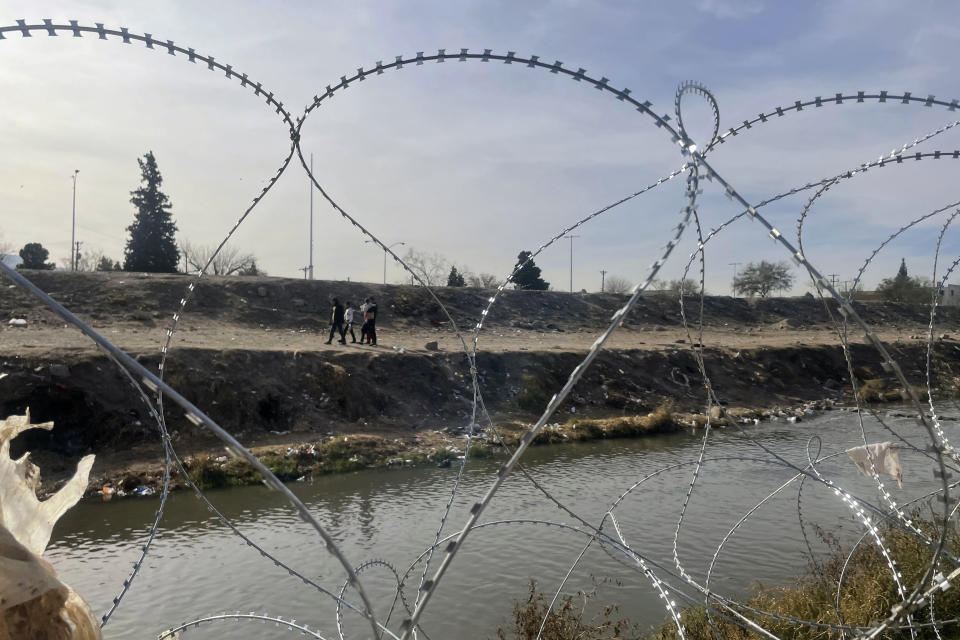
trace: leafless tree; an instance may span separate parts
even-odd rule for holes
[[[10,254],[12,251],[12,243],[6,239],[4,234],[2,230],[0,230],[0,254]]]
[[[404,262],[429,286],[441,286],[446,284],[446,278],[449,272],[450,264],[443,256],[435,252],[429,253],[410,248],[403,257]]]
[[[690,278],[671,280],[667,287],[668,290],[675,293],[679,293],[682,289],[684,295],[697,295],[700,291],[700,286],[698,281]]]
[[[78,253],[75,268],[76,271],[96,271],[104,255],[103,251],[99,249],[83,250],[81,245],[81,249]],[[58,259],[59,266],[66,270],[70,271],[73,266],[71,257],[65,256]]]
[[[499,279],[494,275],[487,273],[474,274],[468,272],[466,276],[469,286],[486,289],[491,289],[496,288],[499,283]]]
[[[620,294],[629,293],[633,288],[633,284],[625,278],[618,276],[613,275],[606,277],[604,288],[605,292]]]
[[[206,245],[200,246],[194,245],[188,240],[181,240],[179,249],[190,270],[201,270],[210,262],[207,273],[211,275],[225,276],[249,272],[256,262],[255,256],[248,253],[242,253],[235,247],[229,244],[225,245],[210,263],[211,257],[216,249],[215,245]]]

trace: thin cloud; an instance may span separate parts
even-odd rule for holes
[[[764,9],[764,2],[761,0],[698,0],[697,7],[700,11],[707,13],[719,19],[741,19],[761,13]]]

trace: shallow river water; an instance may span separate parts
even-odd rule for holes
[[[152,638],[174,624],[221,612],[266,613],[308,624],[328,638],[337,638],[335,605],[330,598],[274,566],[222,525],[190,491],[170,497],[159,534],[141,572],[103,633],[106,638]],[[672,550],[674,530],[700,448],[702,432],[666,436],[531,448],[523,461],[531,474],[559,500],[591,523],[599,523],[610,504],[634,482],[660,468],[675,466],[641,484],[616,510],[618,525],[633,550],[675,572]],[[798,467],[806,464],[810,436],[822,438],[824,455],[862,443],[855,414],[834,412],[799,423],[777,422],[711,432],[705,464],[680,531],[679,556],[685,570],[702,584],[717,545],[745,512],[795,474],[750,440],[755,439]],[[494,638],[497,627],[507,625],[513,602],[526,596],[531,577],[548,593],[554,591],[588,540],[582,533],[536,524],[503,524],[473,531],[447,573],[421,622],[432,640]],[[336,539],[352,564],[380,558],[402,572],[432,543],[457,470],[431,467],[357,472],[290,485]],[[105,612],[135,563],[160,501],[154,497],[108,502],[84,500],[57,524],[47,555],[62,579],[84,596],[98,615]],[[759,509],[729,540],[714,567],[710,588],[727,595],[741,597],[753,582],[783,583],[802,572],[807,561],[797,513],[798,492],[797,482]],[[276,494],[260,486],[208,492],[210,500],[245,533],[287,563],[335,593],[341,589],[344,573],[314,532]],[[620,603],[624,615],[645,625],[658,625],[667,613],[648,580],[628,563],[593,544],[567,582],[567,592],[590,587],[592,578],[604,580],[598,600]],[[483,522],[514,519],[576,523],[516,473],[507,480],[483,516]],[[804,519],[851,538],[863,532],[834,494],[807,481],[801,494]],[[468,510],[494,480],[498,460],[469,461],[445,533],[454,533],[465,521]],[[187,631],[183,638],[285,638],[300,634],[259,622],[216,622]],[[903,488],[887,483],[900,504],[934,488],[930,461],[912,451],[900,451],[904,472]],[[876,504],[877,490],[843,454],[819,466],[822,474]],[[387,569],[373,566],[359,575],[381,618],[390,610],[397,581]],[[369,625],[348,611],[343,622],[347,638],[368,638]],[[921,429],[907,419],[890,418],[904,436],[922,444]],[[866,422],[868,441],[892,439],[876,422]],[[412,575],[407,597],[414,599],[422,565]],[[394,612],[389,625],[396,630],[403,611]],[[355,592],[347,591],[349,601],[359,603]]]

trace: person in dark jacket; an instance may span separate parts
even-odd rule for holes
[[[330,345],[336,332],[340,334],[339,344],[345,344],[345,330],[343,325],[344,321],[344,306],[339,302],[338,298],[332,298],[333,306],[331,318],[331,325],[328,340],[324,343]]]

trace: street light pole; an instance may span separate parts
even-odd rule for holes
[[[563,237],[570,240],[570,291],[573,292],[573,242],[574,238],[579,238],[579,235],[568,235]]]
[[[314,253],[313,248],[313,241],[314,237],[313,228],[313,199],[314,187],[312,175],[313,175],[313,155],[311,152],[310,159],[310,171],[311,175],[310,182],[310,196],[309,200],[310,206],[310,220],[309,231],[310,235],[309,244],[309,262],[308,266],[309,272],[309,279],[314,280],[314,272],[313,257]]]
[[[387,256],[388,250],[396,246],[405,245],[405,242],[396,242],[388,246],[384,246],[383,271],[383,284],[386,285],[386,274]],[[374,243],[374,240],[365,240],[364,243]]]
[[[76,188],[77,174],[79,173],[79,169],[75,169],[74,173],[72,177],[73,181],[73,194],[72,217],[71,250],[71,271],[76,271],[76,255],[74,251],[75,244],[76,216]]]
[[[601,284],[601,293],[605,292],[604,291],[605,285],[605,274],[608,272],[605,270],[601,270],[600,272],[602,277]]]

